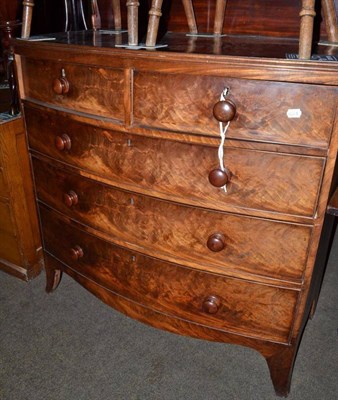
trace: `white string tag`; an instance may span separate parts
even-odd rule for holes
[[[223,122],[219,122],[220,133],[221,141],[218,150],[218,156],[220,165],[220,169],[225,172],[223,157],[224,159],[224,149],[223,151],[226,133],[230,124],[229,120],[225,125],[225,127]],[[225,101],[225,99],[228,93],[229,89],[226,87],[223,92],[222,92],[220,97],[220,101]],[[227,194],[227,190],[226,183],[222,188],[225,192]]]

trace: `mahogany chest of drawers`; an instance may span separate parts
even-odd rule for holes
[[[138,320],[169,331],[198,338],[244,345],[259,351],[267,360],[276,392],[282,396],[288,393],[292,368],[302,332],[317,298],[324,265],[316,257],[322,233],[327,202],[333,187],[337,150],[337,63],[306,62],[230,56],[199,55],[173,51],[145,52],[89,45],[89,38],[83,47],[76,33],[67,42],[61,37],[54,43],[36,43],[20,41],[16,43],[16,60],[39,208],[47,276],[47,290],[52,291],[58,284],[63,270],[95,295],[116,309]],[[224,146],[221,142],[220,127],[226,131]]]

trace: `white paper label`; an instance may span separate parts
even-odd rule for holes
[[[300,118],[302,114],[302,111],[299,109],[288,109],[287,113],[287,117],[291,119],[292,118]]]

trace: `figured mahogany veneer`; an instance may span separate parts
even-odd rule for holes
[[[285,396],[289,390],[292,370],[299,343],[310,312],[314,310],[324,269],[322,230],[329,196],[335,187],[338,125],[337,119],[337,78],[334,73],[335,63],[318,63],[249,57],[253,48],[247,39],[241,52],[249,51],[249,56],[238,56],[184,53],[188,39],[169,35],[167,49],[153,52],[113,48],[114,39],[101,36],[96,31],[95,42],[88,42],[88,33],[82,36],[86,46],[79,46],[80,36],[75,33],[51,43],[17,42],[17,68],[34,174],[43,235],[48,293],[57,288],[63,271],[112,307],[152,326],[193,337],[250,346],[266,358],[276,393]],[[230,120],[223,147],[223,159],[219,160],[220,120],[225,125]],[[238,41],[229,38],[223,42],[224,50]],[[196,44],[197,51],[206,48],[207,38]],[[284,54],[284,45],[271,54]]]
[[[227,137],[231,138],[323,147],[327,147],[331,132],[332,124],[335,113],[337,93],[336,88],[324,88],[316,85],[294,84],[275,82],[264,82],[223,77],[196,76],[150,72],[135,72],[134,118],[137,123],[147,126],[185,132],[215,136],[219,136],[219,129],[214,117],[214,108],[220,99],[220,95],[225,87],[229,88],[229,97],[234,109],[225,120],[232,120],[227,133]],[[290,114],[291,110],[298,110],[301,114],[298,118]]]
[[[308,226],[296,225],[277,222],[188,207],[151,198],[120,190],[74,175],[67,171],[42,162],[33,158],[38,199],[67,215],[87,225],[104,233],[116,243],[171,261],[179,260],[180,263],[217,272],[233,269],[238,273],[243,272],[271,277],[301,281],[312,229]],[[213,251],[208,248],[209,236],[220,233],[225,237],[224,251]],[[76,206],[70,208],[63,201],[64,196],[70,189],[77,194],[78,202]],[[264,241],[259,239],[264,235]],[[285,236],[290,239],[285,241]]]
[[[117,294],[157,311],[218,329],[235,332],[261,338],[287,343],[293,323],[293,316],[300,290],[292,290],[280,287],[267,286],[224,277],[216,274],[210,274],[168,263],[136,253],[95,238],[70,225],[65,218],[56,218],[50,210],[42,206],[40,209],[44,233],[46,251],[74,270]],[[212,305],[204,304],[211,295],[217,298]],[[218,300],[218,310],[209,310]],[[273,310],[272,316],[268,313]],[[73,248],[82,249],[77,251]]]
[[[231,176],[227,194],[209,182],[209,174],[218,166],[217,147],[196,145],[152,138],[148,138],[101,129],[78,123],[58,113],[42,113],[40,109],[36,109],[26,106],[26,122],[30,133],[29,140],[31,148],[66,163],[108,179],[116,185],[133,190],[143,188],[147,193],[185,203],[200,205],[227,211],[234,208],[256,209],[312,217],[316,209],[319,188],[326,158],[284,154],[226,147],[224,159]],[[44,140],[40,139],[43,130]]]
[[[58,63],[32,59],[25,59],[25,92],[27,96],[41,101],[65,108],[107,117],[119,120],[124,120],[124,111],[123,102],[124,88],[123,84],[124,78],[123,70],[115,69],[80,66],[67,63]]]

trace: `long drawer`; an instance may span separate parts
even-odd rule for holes
[[[198,265],[202,269],[223,271],[229,269],[237,271],[283,279],[301,280],[311,236],[311,227],[242,216],[185,206],[122,190],[84,178],[64,168],[61,169],[33,157],[37,195],[40,200],[73,219],[109,235],[114,242],[172,261],[177,259],[188,265]]]
[[[226,147],[224,151],[224,163],[229,172],[229,181],[226,194],[222,188],[213,186],[209,181],[209,172],[220,167],[216,148],[212,147],[130,135],[101,129],[74,121],[59,113],[42,113],[35,109],[27,106],[25,112],[29,135],[29,143],[31,148],[66,163],[107,178],[117,185],[136,191],[140,190],[156,196],[194,205],[223,210],[235,208],[267,211],[279,213],[313,217],[316,211],[318,194],[326,158],[285,154],[246,149]],[[62,137],[65,141],[64,148],[60,149],[60,141],[62,146]]]
[[[198,271],[154,259],[113,245],[86,233],[69,224],[66,220],[57,218],[55,214],[44,207],[40,207],[45,247],[46,251],[76,271],[118,294],[157,311],[218,329],[287,343],[289,336],[299,292],[294,290],[272,287]]]
[[[336,105],[338,90],[334,87],[323,87],[315,85],[235,79],[224,77],[217,77],[135,71],[134,80],[134,120],[138,124],[177,131],[215,136],[219,135],[218,121],[213,117],[213,109],[225,87],[229,89],[228,95],[236,109],[236,114],[229,127],[226,137],[247,140],[300,145],[307,145],[315,147],[328,147]]]
[[[25,58],[22,61],[23,73],[25,75],[24,86],[24,93],[25,97],[30,98],[65,108],[106,117],[120,121],[124,121],[125,116],[124,105],[124,74],[123,70],[76,65],[62,62],[51,62],[44,60],[40,60]],[[56,93],[55,90],[58,91],[67,93]]]

